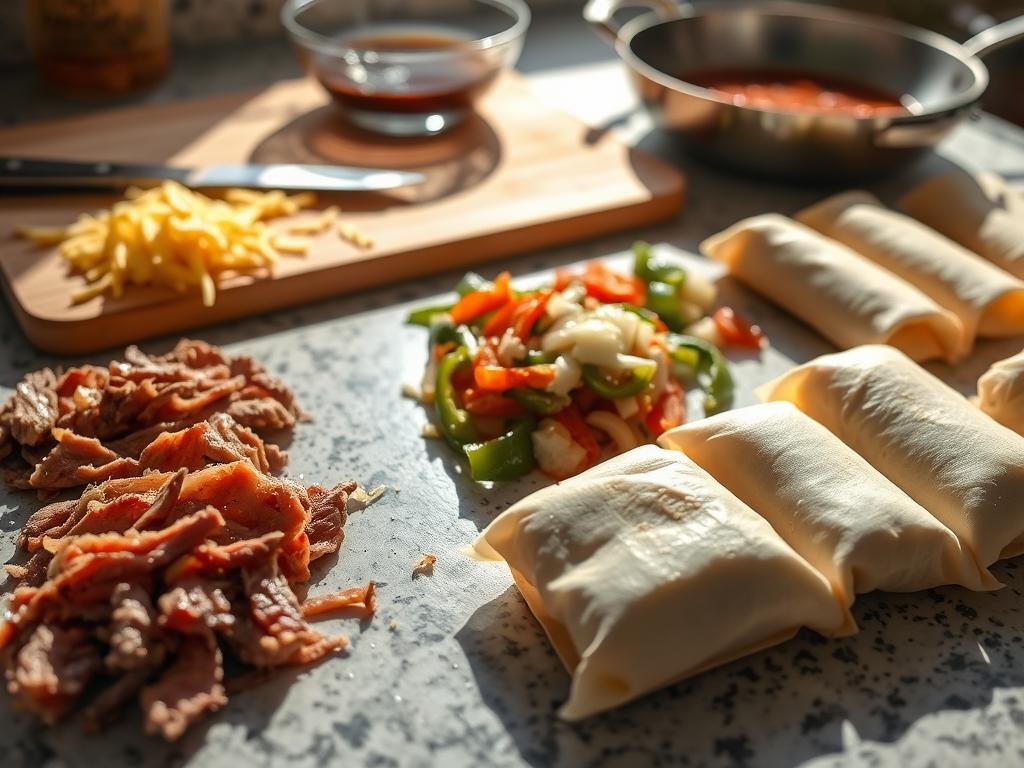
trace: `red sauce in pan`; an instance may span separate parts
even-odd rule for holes
[[[888,112],[906,113],[907,111],[898,98],[872,88],[835,81],[815,75],[735,70],[723,70],[684,75],[681,79],[730,97],[736,105],[788,111],[846,114],[862,117]]]

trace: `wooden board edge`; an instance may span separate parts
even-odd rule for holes
[[[380,269],[388,269],[394,276],[394,283],[437,273],[436,260],[441,257],[455,268],[515,256],[534,250],[590,240],[604,235],[657,223],[669,219],[680,210],[686,195],[686,179],[679,173],[679,188],[656,199],[639,201],[628,206],[590,211],[572,219],[560,219],[505,232],[495,246],[489,234],[415,251],[396,254],[378,260],[346,265],[345,285],[330,277],[331,269],[297,274],[283,280],[262,280],[245,286],[245,301],[223,302],[195,314],[183,324],[179,313],[188,309],[178,306],[178,311],[168,311],[167,302],[134,309],[131,325],[119,321],[118,315],[103,315],[87,320],[62,321],[39,318],[28,313],[13,297],[7,279],[0,280],[5,295],[19,325],[30,342],[42,351],[60,355],[84,355],[134,342],[192,330],[253,316],[252,305],[262,306],[264,312],[280,311],[306,303],[321,301],[373,287]],[[73,324],[76,334],[66,332]]]

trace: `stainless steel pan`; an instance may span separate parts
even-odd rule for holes
[[[770,0],[723,1],[699,6],[677,6],[670,0],[588,0],[583,16],[613,41],[618,54],[627,66],[634,87],[660,127],[676,136],[687,149],[735,169],[788,178],[843,178],[880,174],[899,167],[936,144],[975,108],[988,84],[988,72],[980,57],[1024,35],[1024,16],[1002,23],[959,45],[945,36],[905,24],[808,4]],[[766,109],[736,104],[730,97],[684,81],[679,75],[717,70],[789,71],[867,86],[886,93],[901,94],[907,115],[863,117]],[[613,18],[619,9],[640,4],[652,10],[619,27]]]

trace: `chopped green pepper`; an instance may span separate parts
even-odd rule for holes
[[[537,350],[529,350],[522,364],[529,365],[545,364],[555,362],[557,355]]]
[[[657,314],[669,329],[677,332],[682,330],[686,323],[682,311],[682,305],[679,292],[679,287],[659,281],[652,281],[647,284],[647,290],[646,307]]]
[[[531,471],[536,466],[533,453],[532,434],[535,427],[534,421],[529,418],[518,421],[505,435],[487,441],[465,445],[464,450],[469,462],[471,478],[476,481],[502,481],[518,479]]]
[[[454,305],[448,304],[423,307],[411,311],[406,318],[406,324],[418,325],[429,327],[435,316],[449,312]]]
[[[667,341],[673,361],[686,368],[689,375],[695,379],[705,393],[704,404],[705,414],[711,415],[729,407],[732,403],[734,383],[726,361],[718,348],[701,339],[694,337],[677,334],[668,334]]]
[[[471,359],[469,351],[465,347],[461,346],[447,354],[439,361],[435,389],[435,407],[445,439],[455,448],[461,451],[463,446],[468,443],[474,443],[479,439],[478,434],[468,412],[458,406],[451,379],[457,369],[470,363]]]
[[[681,331],[686,324],[686,320],[682,312],[682,291],[686,278],[686,272],[681,266],[655,256],[651,247],[648,243],[640,241],[634,244],[634,274],[646,283],[646,308],[656,313],[671,331]]]
[[[531,411],[544,415],[553,415],[561,411],[570,404],[570,399],[566,396],[529,388],[515,388],[508,391],[508,395]]]
[[[652,360],[650,365],[638,366],[629,371],[627,377],[621,381],[609,379],[596,365],[584,365],[582,372],[583,380],[596,394],[609,399],[618,399],[640,394],[650,385],[657,368],[656,364]]]
[[[625,311],[636,315],[649,324],[655,325],[658,318],[658,314],[650,309],[644,307],[640,307],[626,303],[614,305]]]
[[[459,346],[465,347],[471,357],[475,354],[478,346],[476,336],[470,328],[463,324],[455,325],[449,316],[437,316],[430,324],[429,344],[431,348],[437,344],[454,343]]]
[[[475,272],[467,272],[459,282],[455,289],[459,296],[464,296],[472,292],[477,291],[490,290],[494,287],[493,283]]]
[[[680,286],[685,282],[686,273],[681,265],[656,256],[648,243],[639,241],[633,244],[634,260],[634,274],[645,282],[660,282],[675,286]]]

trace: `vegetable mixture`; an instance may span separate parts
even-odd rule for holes
[[[429,328],[430,359],[422,384],[422,399],[434,404],[441,434],[454,449],[466,456],[474,481],[516,480],[536,467],[555,479],[568,478],[599,462],[606,452],[619,453],[648,442],[685,421],[684,384],[702,388],[706,415],[730,407],[734,382],[719,346],[734,345],[758,351],[765,341],[762,331],[725,306],[709,315],[716,298],[715,286],[699,275],[688,274],[679,263],[656,256],[648,243],[635,243],[633,274],[625,274],[594,260],[581,269],[558,268],[553,286],[525,292],[514,289],[507,271],[491,282],[472,272],[457,285],[458,302],[413,310],[407,322]]]

